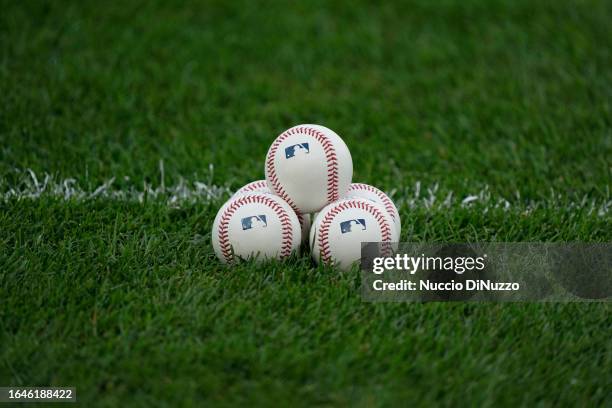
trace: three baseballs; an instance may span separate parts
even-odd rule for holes
[[[389,197],[376,187],[361,183],[352,183],[353,164],[349,149],[341,138],[333,131],[323,126],[305,124],[292,127],[279,135],[268,150],[265,163],[265,180],[254,181],[240,188],[220,209],[213,223],[212,244],[217,257],[224,263],[231,263],[239,259],[279,259],[287,257],[298,249],[301,242],[309,242],[314,261],[337,265],[341,270],[349,270],[361,257],[362,242],[382,242],[380,250],[389,255],[393,249],[393,243],[399,241],[401,226],[399,212]]]

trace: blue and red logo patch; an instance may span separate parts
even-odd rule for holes
[[[289,159],[296,156],[300,155],[304,155],[309,153],[309,143],[305,142],[289,146],[285,148],[285,153],[286,159]]]
[[[350,220],[344,221],[340,223],[341,233],[343,234],[351,232],[357,230],[366,230],[366,224],[365,219],[354,219]]]
[[[247,230],[257,228],[263,228],[267,227],[266,215],[255,215],[257,216],[252,216],[246,217],[241,219],[242,228],[243,230]]]

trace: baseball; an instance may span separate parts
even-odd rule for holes
[[[343,197],[347,191],[351,182],[353,169],[352,159],[348,148],[342,139],[333,131],[323,126],[305,124],[290,128],[277,137],[271,146],[266,156],[265,175],[269,187],[274,193],[282,198],[293,208],[302,213],[308,213],[318,211],[325,206]]]
[[[335,202],[322,209],[313,222],[310,243],[313,258],[317,262],[321,261],[327,264],[336,263],[341,270],[349,270],[353,264],[361,259],[361,242],[396,242],[399,237],[392,218],[382,205],[360,198],[352,198]]]
[[[274,258],[278,259],[286,257],[298,249],[301,239],[301,231],[300,224],[296,215],[289,205],[280,198],[270,194],[256,193],[245,193],[242,195],[232,198],[221,207],[214,221],[212,231],[212,245],[217,256],[223,263],[232,263],[236,258],[247,259],[253,257],[260,259]]]
[[[254,192],[268,194],[273,194],[271,190],[268,187],[266,180],[258,180],[249,183],[239,189],[233,194],[232,198],[242,195],[246,193],[252,193]],[[302,240],[303,243],[307,243],[311,224],[311,214],[304,214],[297,211],[296,210],[296,214],[300,223]]]
[[[401,222],[399,213],[396,206],[386,194],[377,188],[367,184],[361,183],[352,183],[349,187],[346,196],[348,198],[362,198],[383,205],[388,213],[390,214],[393,219],[398,235],[401,233]]]

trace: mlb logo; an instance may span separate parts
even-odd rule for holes
[[[342,234],[347,233],[348,233],[355,230],[355,229],[360,230],[366,230],[366,226],[365,219],[354,219],[350,220],[344,221],[340,223],[341,232]]]
[[[247,230],[255,228],[265,228],[267,225],[266,216],[264,215],[255,215],[257,216],[252,216],[246,217],[241,219],[242,228],[243,230]]]
[[[287,159],[300,155],[308,154],[309,152],[309,143],[305,142],[301,143],[289,146],[290,147],[285,148],[285,153],[286,159]]]

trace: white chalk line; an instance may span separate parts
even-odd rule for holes
[[[186,204],[199,202],[218,201],[229,198],[234,192],[227,186],[219,186],[212,183],[214,167],[209,164],[209,175],[206,180],[195,180],[189,181],[181,177],[176,185],[166,185],[163,162],[160,160],[160,183],[155,186],[151,183],[144,183],[138,186],[129,184],[129,178],[124,176],[123,187],[116,186],[115,176],[92,189],[83,188],[75,178],[60,179],[48,173],[38,175],[30,169],[21,170],[15,169],[18,181],[10,186],[6,180],[0,179],[0,201],[35,199],[50,197],[68,200],[87,200],[104,199],[143,202],[152,200],[163,202],[170,206],[177,207]],[[585,195],[579,200],[570,200],[561,194],[551,190],[547,199],[539,201],[530,201],[522,200],[518,192],[510,199],[496,196],[492,194],[489,187],[485,186],[478,191],[470,194],[459,194],[442,188],[436,183],[428,187],[417,181],[413,185],[394,189],[388,192],[398,208],[438,210],[447,210],[453,208],[474,208],[484,213],[496,209],[520,211],[526,214],[541,208],[549,208],[568,211],[586,211],[588,215],[606,216],[612,207],[612,201],[609,188],[606,188],[606,197],[597,199]]]

